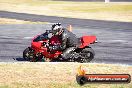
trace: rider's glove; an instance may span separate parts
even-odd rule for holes
[[[51,51],[55,50],[59,50],[60,47],[58,46],[49,46],[49,50]]]

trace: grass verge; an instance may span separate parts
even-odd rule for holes
[[[87,73],[102,74],[117,74],[121,73],[128,74],[132,75],[132,66],[122,65],[101,64],[91,63],[86,64],[72,63],[52,63],[43,63],[39,62],[41,63],[0,63],[0,88],[80,88],[80,86],[76,83],[75,77],[77,72],[77,68],[81,65],[87,70]],[[81,88],[132,88],[132,83],[128,83],[130,84],[87,84],[83,86],[81,86]]]
[[[58,16],[65,17],[78,18],[89,19],[104,20],[117,21],[132,22],[132,3],[130,2],[121,2],[117,3],[110,2],[112,3],[96,2],[75,2],[61,1],[43,0],[0,0],[0,10],[16,12],[25,13],[37,14],[41,15]]]

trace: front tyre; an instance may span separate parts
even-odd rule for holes
[[[23,58],[27,61],[31,61],[29,60],[33,59],[34,56],[32,48],[31,50],[29,46],[28,48],[26,48],[23,52]]]
[[[89,47],[82,49],[82,51],[80,53],[81,57],[79,62],[84,63],[90,62],[93,58],[94,58],[95,54],[94,50],[90,47]]]

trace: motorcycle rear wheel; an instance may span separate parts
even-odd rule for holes
[[[89,47],[82,49],[82,51],[80,52],[81,58],[79,60],[79,62],[84,63],[90,62],[93,58],[94,58],[95,54],[94,50],[90,47]]]

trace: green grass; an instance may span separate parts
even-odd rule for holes
[[[86,64],[74,63],[47,63],[49,62],[45,63],[42,62],[38,63],[0,63],[0,88],[132,88],[132,83],[126,84],[88,84],[81,86],[77,84],[76,79],[77,69],[81,64],[85,70],[86,68],[86,73],[92,74],[124,74],[128,74],[132,75],[132,66],[119,65],[103,64],[90,63]]]
[[[23,5],[21,4],[32,6],[44,6],[53,5],[57,5],[58,8],[58,6],[62,7],[57,9],[59,9],[71,11],[75,11],[88,12],[92,12],[105,11],[109,12],[110,11],[132,11],[132,3],[123,3],[125,4],[121,3],[109,3],[105,4],[104,2],[72,2],[60,1],[44,0],[5,0],[7,1],[0,0],[1,4],[2,2],[5,3],[15,4],[18,5]],[[56,8],[56,6],[54,7],[50,7],[52,8]]]
[[[104,87],[109,88],[132,88],[132,86],[131,86],[128,84],[100,84],[96,83],[92,84],[88,84],[88,83],[82,86],[78,85],[76,82],[75,80],[75,82],[63,83],[51,82],[46,84],[36,83],[28,83],[22,82],[24,83],[16,82],[12,83],[10,87],[10,85],[8,86],[4,85],[6,86],[0,86],[0,88],[106,88]]]
[[[104,87],[109,88],[132,88],[129,84],[97,84],[99,83],[88,84],[88,83],[82,86],[78,85],[76,82],[75,80],[75,82],[63,83],[51,82],[46,84],[36,83],[24,83],[26,82],[22,83],[18,82],[13,83],[12,87],[13,85],[13,88],[106,88]],[[4,87],[0,87],[1,88],[11,88],[7,86],[2,86]]]
[[[80,6],[82,7],[78,6],[71,6],[62,8],[65,10],[72,11],[88,12],[114,12],[112,11],[117,12],[123,11],[126,12],[130,11],[131,13],[132,9],[132,5],[116,5],[108,4],[110,5],[105,4],[107,5],[101,4],[99,4],[101,5],[97,7],[95,6],[86,5],[88,6],[84,5]]]
[[[6,85],[1,86],[0,84],[0,88],[10,88]]]
[[[22,13],[26,13],[42,15],[54,16],[67,17],[74,18],[91,19],[102,20],[119,21],[128,22],[132,22],[132,3],[130,2],[118,2],[120,3],[114,2],[110,3],[98,2],[75,2],[61,1],[43,0],[0,0],[0,10],[10,11]]]
[[[25,4],[25,5],[29,5],[33,6],[31,5],[36,6],[40,6],[43,5],[41,6],[45,5],[56,4],[69,4],[69,2],[62,1],[58,1],[46,0],[4,0],[6,1],[0,0],[0,3],[7,3],[16,5],[20,5]]]

